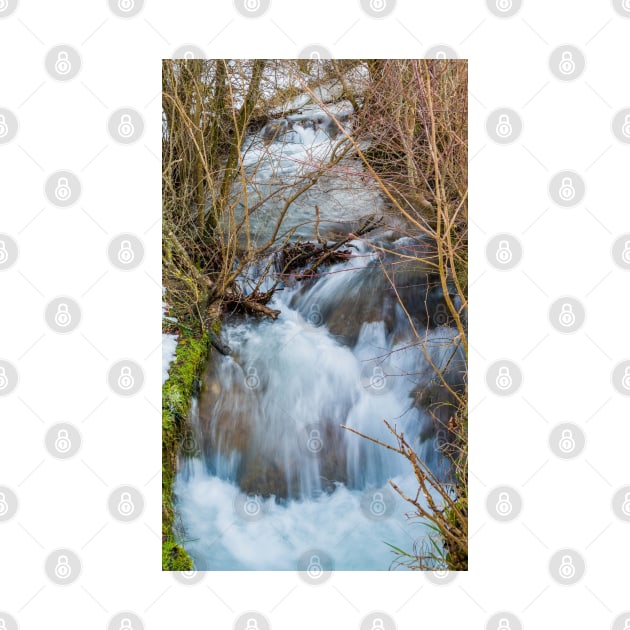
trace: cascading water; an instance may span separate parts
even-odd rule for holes
[[[304,554],[314,552],[332,559],[335,570],[388,570],[393,558],[389,544],[409,550],[427,531],[404,517],[408,507],[388,485],[390,479],[414,497],[417,485],[410,465],[404,458],[341,427],[345,425],[389,444],[394,440],[382,420],[395,425],[434,471],[441,469],[434,420],[425,409],[427,392],[436,397],[435,369],[444,370],[445,377],[455,388],[460,384],[463,365],[456,330],[448,325],[441,287],[435,285],[428,267],[416,261],[418,254],[431,255],[429,242],[382,230],[367,240],[349,242],[354,255],[347,261],[319,270],[317,279],[286,283],[268,305],[281,311],[277,321],[241,317],[224,324],[222,336],[233,352],[228,357],[213,353],[194,404],[175,487],[177,509],[185,530],[185,546],[199,570],[295,570]],[[274,122],[250,139],[244,158],[248,166],[256,165],[259,185],[280,173],[296,175],[317,156],[320,161],[329,155],[334,139],[329,120],[320,111],[283,123]],[[357,182],[346,179],[329,189],[314,191],[287,221],[297,226],[303,220],[308,204],[317,204],[324,219],[357,218],[373,191],[363,191],[357,202]],[[243,280],[243,288],[255,279],[260,269],[249,269]],[[343,216],[337,210],[344,199],[348,201]]]

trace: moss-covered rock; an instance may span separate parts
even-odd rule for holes
[[[210,342],[208,334],[196,335],[182,331],[178,342],[175,358],[169,369],[169,377],[162,387],[162,430],[163,436],[162,453],[163,457],[162,476],[162,569],[168,571],[181,571],[194,569],[192,560],[183,548],[175,526],[175,511],[173,505],[173,488],[177,467],[177,457],[197,380],[206,360],[209,350]]]

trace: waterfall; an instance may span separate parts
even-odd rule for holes
[[[438,368],[452,387],[461,387],[464,363],[455,328],[449,325],[442,288],[428,266],[417,260],[431,255],[431,243],[421,238],[404,237],[390,230],[347,244],[354,255],[347,261],[322,269],[315,279],[284,284],[269,304],[281,313],[276,321],[234,316],[225,324],[221,335],[232,350],[230,357],[212,353],[190,419],[192,450],[184,452],[175,487],[187,548],[199,570],[272,569],[294,570],[305,549],[320,549],[335,559],[336,569],[387,569],[393,557],[385,542],[408,549],[423,530],[417,524],[412,529],[404,515],[409,508],[388,485],[389,479],[414,496],[416,485],[410,464],[401,456],[342,428],[341,424],[389,444],[395,443],[383,420],[393,424],[438,475],[446,475],[436,444],[438,426],[426,408],[426,397],[440,391],[434,372]],[[295,173],[307,153],[323,155],[331,146],[330,118],[319,112],[310,112],[259,131],[248,143],[243,152],[268,151],[270,168],[284,167],[293,142],[303,154],[291,167]],[[320,190],[317,202],[325,217],[334,217],[336,205]],[[370,506],[381,500],[389,518],[381,518]],[[263,266],[249,268],[243,276],[254,279]]]

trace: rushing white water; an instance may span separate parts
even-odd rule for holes
[[[228,321],[221,334],[233,353],[229,356],[213,355],[205,373],[199,397],[194,401],[189,434],[175,484],[176,505],[184,529],[185,545],[198,570],[296,570],[304,554],[327,555],[336,570],[388,570],[395,557],[387,543],[410,551],[429,531],[404,515],[411,508],[387,484],[391,480],[413,497],[417,487],[411,466],[403,457],[342,428],[342,424],[389,444],[396,443],[383,421],[389,420],[437,474],[443,474],[436,446],[436,425],[421,403],[423,394],[435,386],[435,369],[443,369],[447,380],[455,385],[461,381],[462,361],[455,330],[439,319],[443,304],[439,287],[432,286],[427,269],[398,265],[389,255],[378,255],[368,242],[351,242],[355,257],[326,269],[318,279],[286,286],[276,292],[270,306],[282,312],[276,321],[242,317]],[[291,133],[301,137],[292,150],[289,143],[273,141],[270,148],[253,148],[265,131],[252,140],[245,152],[268,151],[269,168],[278,170],[293,160],[290,172],[296,174],[296,152],[323,160],[332,140],[319,127],[307,128],[304,121],[295,121]],[[424,241],[383,234],[375,238],[395,252],[428,247]],[[322,212],[335,215],[328,204],[322,204]],[[260,270],[251,268],[248,275],[255,278]],[[260,153],[250,164],[260,164]]]

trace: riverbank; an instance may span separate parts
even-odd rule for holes
[[[177,470],[177,462],[180,445],[183,438],[188,414],[200,374],[211,351],[210,337],[207,333],[197,334],[182,329],[175,352],[175,357],[168,371],[168,377],[162,389],[162,569],[166,571],[184,571],[193,569],[193,562],[182,546],[183,538],[181,530],[176,521],[175,516],[173,485]],[[218,321],[216,326],[218,334],[219,325]]]

